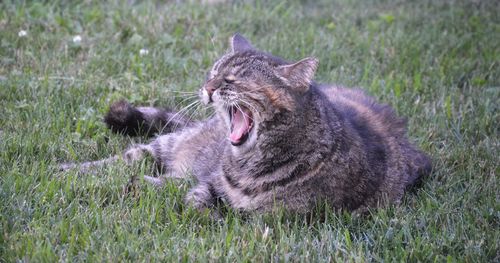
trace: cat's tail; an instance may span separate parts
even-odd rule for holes
[[[166,109],[162,109],[151,107],[135,107],[123,99],[112,104],[108,112],[104,117],[104,121],[113,132],[120,133],[132,136],[142,135],[145,136],[152,136],[155,134],[163,134],[172,132],[185,127],[192,122],[177,112]]]
[[[421,151],[416,149],[410,145],[408,153],[409,162],[410,174],[408,179],[407,188],[419,187],[422,183],[423,179],[430,175],[432,171],[432,162],[429,156]]]

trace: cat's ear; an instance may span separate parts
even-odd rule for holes
[[[236,33],[231,37],[230,41],[231,49],[233,53],[248,51],[253,49],[253,47],[249,41],[241,35],[238,33]]]
[[[277,69],[281,78],[286,81],[289,85],[295,88],[299,89],[303,91],[307,91],[313,79],[319,62],[316,58],[309,57],[292,64],[279,66],[278,65]]]

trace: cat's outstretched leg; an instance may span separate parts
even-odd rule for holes
[[[146,153],[153,154],[153,148],[149,145],[143,144],[139,144],[131,147],[127,150],[121,155],[117,155],[107,158],[99,160],[80,163],[64,163],[59,166],[60,170],[63,171],[73,169],[77,169],[83,173],[87,173],[92,172],[92,170],[112,164],[122,159],[126,164],[131,164],[135,162],[144,158]]]
[[[113,132],[126,134],[132,136],[142,135],[150,137],[156,134],[164,134],[176,131],[185,127],[192,122],[177,112],[166,109],[163,109],[151,107],[135,107],[124,100],[120,100],[112,104],[104,119],[104,121]]]
[[[99,168],[111,165],[121,160],[126,164],[130,165],[137,161],[144,159],[148,155],[157,157],[154,151],[155,140],[150,144],[141,144],[133,145],[120,155],[111,156],[111,157],[95,161],[91,161],[79,163],[65,163],[59,165],[59,169],[62,171],[73,169],[78,169],[82,173],[91,173]],[[158,160],[156,160],[157,164],[161,164],[161,172],[158,172],[158,177],[150,176],[144,176],[145,181],[155,186],[160,187],[166,183],[167,178],[185,178],[187,174],[185,171],[175,171],[171,169],[173,165],[172,163],[162,163]],[[160,136],[163,137],[175,136],[172,134]]]

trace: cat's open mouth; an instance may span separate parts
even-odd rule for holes
[[[252,112],[246,108],[242,106],[238,105],[239,106],[232,106],[229,108],[230,124],[231,122],[230,133],[229,138],[232,145],[237,146],[242,145],[248,138],[251,130],[253,126],[253,119]]]

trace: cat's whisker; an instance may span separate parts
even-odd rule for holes
[[[192,109],[196,107],[200,104],[200,101],[197,100],[193,102],[188,105],[181,110],[182,113],[184,114],[188,112]]]
[[[194,95],[199,93],[195,91],[181,91],[173,90],[169,90],[168,92],[180,94],[192,94]]]
[[[180,102],[176,103],[175,107],[177,108],[180,104],[181,105],[185,104],[185,102],[196,99],[196,97],[192,96],[194,97],[187,97],[181,100]],[[194,100],[197,101],[199,100]]]
[[[215,112],[210,113],[207,117],[209,119],[213,118],[217,113]]]
[[[199,95],[197,94],[182,94],[180,95],[175,95],[176,99],[177,98],[183,99],[178,103],[176,103],[176,106],[184,104],[183,103],[183,102],[193,99],[199,99]]]
[[[183,99],[183,101],[185,101],[191,99],[196,99],[199,97],[196,95],[187,95],[183,96],[176,96]]]
[[[239,104],[234,104],[235,107],[243,114],[244,118],[248,118],[248,119],[253,121],[253,118],[246,113],[245,112],[241,107]]]
[[[191,94],[193,95],[185,94],[183,95],[175,95],[174,97],[177,99],[195,98],[199,98],[199,96],[197,95]]]
[[[251,104],[242,98],[240,98],[239,101],[243,103],[243,105],[244,103],[246,107],[251,108],[249,109],[255,113],[258,113],[259,112],[255,107],[255,106]]]
[[[194,116],[199,112],[199,110],[202,106],[202,104],[201,103],[197,103],[195,107],[191,108],[188,112],[190,111],[189,116],[187,116],[188,123],[189,122],[190,122],[194,120]]]
[[[186,110],[183,115],[184,116],[187,118],[188,122],[190,122],[194,121],[194,117],[197,113],[201,105],[202,104],[198,102],[193,106]]]
[[[180,115],[183,116],[182,114],[191,108],[195,106],[200,103],[199,101],[195,101],[183,108],[177,112],[166,122],[165,127],[169,125],[172,120],[173,120]]]
[[[243,91],[235,92],[233,93],[240,94],[246,94],[259,95],[259,91],[262,89],[260,88],[255,90]]]

